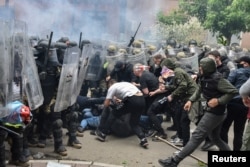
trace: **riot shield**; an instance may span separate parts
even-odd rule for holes
[[[134,64],[138,63],[142,63],[140,64],[146,65],[147,63],[147,59],[146,54],[144,50],[143,49],[140,53],[133,55],[124,55],[125,57],[125,61],[130,63],[134,65]]]
[[[175,57],[177,53],[176,52],[174,48],[169,48],[168,51],[168,55],[174,57]]]
[[[107,72],[109,75],[110,73],[113,69],[116,62],[119,61],[125,62],[125,60],[124,53],[118,53],[117,55],[113,56],[106,56],[106,62],[108,63]]]
[[[191,48],[190,46],[190,53],[193,55],[199,54],[198,55],[202,53],[202,52],[201,48],[200,48],[196,46],[192,46]]]
[[[90,48],[89,46],[90,51],[88,52],[89,56],[88,61],[88,66],[86,74],[86,78],[84,79],[92,81],[97,81],[101,79],[101,74],[103,69],[103,65],[105,61],[105,51],[100,47],[94,44],[90,44]]]
[[[41,84],[39,78],[38,73],[33,54],[32,49],[29,45],[27,48],[27,54],[24,61],[25,61],[25,66],[23,69],[23,76],[22,74],[23,80],[23,85],[26,98],[27,97],[29,108],[32,110],[36,109],[43,104],[44,99],[42,91]]]
[[[232,61],[234,61],[240,58],[241,57],[246,55],[246,52],[242,51],[240,52],[236,52],[232,50],[230,50],[228,54],[228,58]]]
[[[78,97],[77,90],[78,92],[77,84],[78,76],[79,62],[80,54],[80,50],[77,45],[76,47],[71,47],[66,49],[63,62],[62,69],[59,82],[58,90],[56,98],[55,106],[54,110],[55,112],[59,112],[64,110],[73,105],[76,101],[77,95]]]
[[[197,73],[199,70],[198,55],[199,54],[194,54],[196,55],[190,56],[192,57],[182,58],[179,60],[182,64],[189,65],[192,67],[192,70],[195,70]]]
[[[27,56],[27,51],[25,48],[25,44],[26,24],[23,22],[14,20],[14,21],[11,22],[11,36],[12,34],[11,41],[11,52],[12,56],[11,57],[12,59],[11,64],[12,62],[11,67],[13,67],[11,70],[11,77],[13,77],[13,82],[11,86],[13,87],[12,97],[12,101],[18,101],[23,102],[23,100],[22,73],[23,68],[25,65],[24,61],[26,54]]]
[[[86,74],[88,67],[89,55],[91,54],[89,53],[91,50],[91,45],[89,44],[85,44],[82,50],[82,52],[80,56],[79,63],[79,70],[78,74],[77,87],[77,94],[79,94],[84,80],[86,78]]]
[[[0,80],[0,118],[2,118],[10,114],[9,113],[9,112],[7,108],[6,109],[7,103],[8,105],[11,100],[11,94],[12,90],[11,83],[12,85],[11,70],[11,63],[10,44],[10,38],[9,27],[9,23],[3,20],[0,20],[0,54]]]
[[[12,29],[13,33],[12,38],[12,52],[14,61],[13,68],[14,66],[14,71],[13,82],[14,80],[13,89],[13,94],[12,101],[16,100],[23,101],[24,98],[26,98],[30,109],[33,110],[37,108],[41,105],[42,105],[44,98],[42,92],[40,81],[38,75],[36,64],[34,58],[32,49],[29,42],[29,39],[26,33],[26,23],[24,22],[15,20],[12,25]]]

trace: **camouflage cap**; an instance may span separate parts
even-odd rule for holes
[[[135,40],[132,45],[133,47],[137,48],[141,48],[141,42],[139,40]]]
[[[117,49],[115,45],[109,45],[107,51],[111,52],[115,52]]]

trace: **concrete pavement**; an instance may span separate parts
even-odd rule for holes
[[[36,155],[39,152],[43,152],[45,156],[40,159],[34,160],[30,160],[31,167],[51,167],[48,163],[54,162],[62,165],[60,166],[56,166],[55,163],[53,167],[60,167],[64,167],[63,164],[68,165],[67,167],[134,167],[161,167],[158,163],[158,158],[166,158],[173,155],[176,149],[163,142],[155,142],[148,138],[149,144],[149,149],[144,149],[139,146],[139,141],[136,136],[132,136],[125,138],[121,138],[114,136],[108,136],[106,142],[101,142],[97,140],[95,136],[89,134],[90,131],[85,131],[84,137],[78,137],[82,144],[82,149],[77,149],[67,146],[68,155],[65,157],[58,156],[57,154],[53,153],[53,140],[51,139],[47,140],[47,144],[45,148],[30,148],[32,155]],[[198,161],[190,157],[186,157],[180,164],[179,167],[199,167]],[[201,151],[200,147],[195,150],[193,154],[206,162],[207,160],[207,152]],[[173,131],[169,131],[165,130],[168,135],[168,140],[170,140],[170,136],[174,135],[176,133]],[[229,145],[231,145],[233,136],[231,128],[229,134]],[[172,125],[172,123],[168,122],[163,122],[164,129]],[[64,143],[67,143],[66,129],[64,131]],[[196,128],[192,123],[191,128],[192,129]],[[212,150],[218,149],[214,146]],[[13,167],[15,166],[7,165],[7,167]]]

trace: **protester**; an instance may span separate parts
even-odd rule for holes
[[[226,118],[223,123],[221,131],[221,137],[227,144],[228,142],[228,133],[230,128],[233,122],[233,130],[234,134],[233,143],[233,150],[238,152],[241,148],[242,144],[242,138],[247,118],[247,113],[248,109],[243,103],[242,99],[238,93],[228,104],[227,107],[227,111],[228,113]],[[228,78],[229,82],[231,83],[239,90],[242,85],[249,79],[250,75],[250,57],[246,56],[243,56],[236,61],[237,63],[238,68],[236,69],[231,71]]]
[[[246,107],[248,107],[247,122],[248,122],[246,126],[245,131],[243,135],[243,139],[242,144],[241,151],[250,151],[250,79],[248,79],[241,87],[239,91],[240,94],[242,98],[243,102]]]
[[[139,125],[140,116],[145,107],[145,100],[142,93],[137,87],[132,84],[128,82],[117,82],[114,80],[110,80],[108,86],[108,92],[106,98],[104,102],[104,109],[101,116],[100,124],[97,130],[96,131],[96,136],[97,134],[99,140],[101,141],[105,141],[106,135],[110,129],[116,118],[127,113],[131,113],[130,119],[130,123],[131,127],[140,140],[140,144],[143,148],[147,148],[148,144],[146,137]],[[122,105],[110,114],[110,110],[108,110],[109,105],[110,107],[111,101],[115,98],[116,98],[116,100],[120,101]]]
[[[165,86],[165,90],[168,90],[172,92],[167,96],[168,102],[176,104],[175,105],[175,116],[177,127],[177,133],[179,138],[183,141],[179,144],[181,147],[187,145],[185,144],[189,141],[190,135],[190,120],[187,112],[183,110],[183,107],[186,102],[189,98],[195,91],[197,87],[197,85],[188,73],[181,68],[180,67],[176,67],[175,60],[171,58],[166,58],[161,64],[161,66],[165,67],[174,74],[173,80],[171,86],[167,85]]]
[[[146,100],[147,106],[145,111],[146,111],[145,115],[148,115],[150,120],[152,123],[154,128],[157,132],[157,134],[156,135],[161,137],[165,139],[167,138],[167,135],[161,125],[161,123],[157,117],[157,113],[158,115],[160,112],[157,108],[158,104],[158,100],[159,100],[164,97],[164,94],[162,93],[166,92],[159,89],[159,82],[157,77],[152,73],[145,69],[145,66],[139,63],[138,63],[134,65],[133,70],[135,75],[139,77],[140,88],[142,91],[144,95]]]
[[[189,141],[183,149],[176,155],[172,157],[165,159],[159,159],[158,161],[162,166],[167,167],[176,167],[182,160],[193,152],[202,142],[208,135],[212,141],[214,143],[218,146],[221,151],[227,151],[231,150],[229,146],[220,138],[220,129],[222,125],[223,121],[226,117],[226,113],[225,109],[226,105],[238,92],[236,88],[227,80],[223,78],[221,74],[217,72],[216,67],[215,61],[210,58],[205,58],[200,61],[200,67],[199,69],[201,74],[199,88],[195,92],[189,99],[184,106],[184,110],[189,111],[193,102],[200,98],[200,93],[202,93],[204,97],[207,101],[206,106],[204,106],[205,113],[198,124]]]

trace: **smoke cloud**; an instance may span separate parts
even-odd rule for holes
[[[140,22],[142,23],[137,35],[138,38],[149,38],[148,34],[150,26],[154,25],[156,13],[162,8],[164,0],[144,1],[146,0],[71,0],[13,0],[12,3],[16,12],[15,14],[18,20],[21,20],[26,22],[28,26],[28,31],[29,35],[39,35],[40,37],[45,37],[49,35],[52,30],[53,32],[53,40],[57,40],[64,36],[68,37],[72,40],[78,41],[81,31],[83,35],[82,39],[90,39],[88,40],[106,38],[117,41],[120,40],[129,41],[129,40],[136,30]]]

